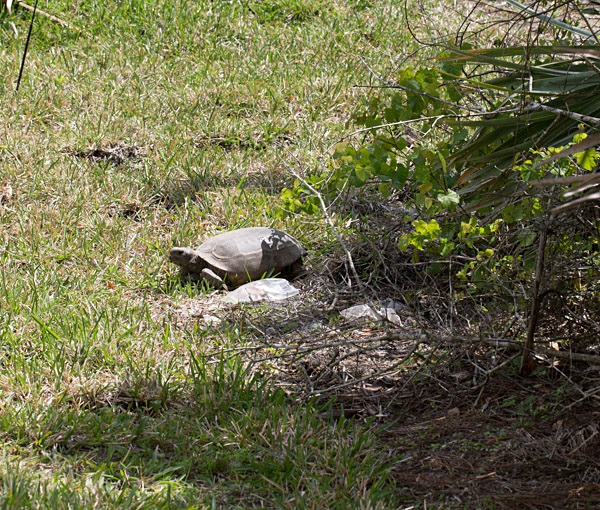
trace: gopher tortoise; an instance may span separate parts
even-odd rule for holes
[[[225,232],[209,239],[196,249],[181,247],[171,248],[168,260],[181,267],[181,275],[196,281],[204,280],[216,288],[234,288],[250,281],[260,279],[266,276],[280,275],[289,279],[295,278],[304,274],[305,270],[302,264],[302,258],[307,252],[295,238],[279,230],[266,227],[252,227]]]

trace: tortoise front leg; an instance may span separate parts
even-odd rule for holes
[[[223,279],[210,269],[205,267],[201,272],[199,276],[206,281],[213,287],[217,289],[223,288],[227,291],[227,287],[224,282]]]

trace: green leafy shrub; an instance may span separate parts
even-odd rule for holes
[[[457,275],[464,281],[476,281],[481,269],[495,274],[530,275],[535,267],[536,251],[533,246],[541,224],[540,219],[563,201],[561,192],[579,186],[562,180],[597,169],[599,155],[595,146],[600,108],[600,79],[596,71],[600,63],[600,47],[584,43],[518,46],[483,49],[464,44],[460,47],[441,46],[437,60],[427,66],[401,69],[388,86],[381,89],[357,108],[352,120],[367,137],[361,142],[337,144],[327,172],[307,177],[310,187],[299,181],[282,193],[282,211],[316,213],[319,209],[315,191],[334,201],[340,194],[375,186],[383,200],[397,192],[417,216],[411,223],[412,230],[400,234],[397,245],[401,251],[410,252],[413,262],[423,257],[438,258],[462,255],[467,261]],[[563,253],[590,249],[573,238],[573,245],[561,247]],[[544,187],[536,186],[538,180],[558,178],[556,186]],[[576,36],[587,35],[561,21],[560,31],[571,29]]]

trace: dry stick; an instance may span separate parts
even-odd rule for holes
[[[504,338],[474,338],[462,336],[440,336],[432,335],[428,337],[431,342],[454,343],[483,343],[490,346],[507,348],[512,350],[520,348],[521,344],[517,341]],[[600,356],[596,355],[555,350],[538,346],[528,351],[532,354],[543,354],[549,357],[574,361],[582,361],[596,365],[600,365]]]
[[[17,1],[17,4],[25,9],[30,11],[35,12],[48,18],[52,21],[56,22],[63,26],[76,31],[80,30],[69,23],[34,6],[31,6],[21,1]]]
[[[600,400],[600,396],[596,394],[600,391],[600,387],[596,387],[589,391],[584,391],[570,376],[566,374],[559,368],[555,366],[554,369],[565,379],[570,383],[572,387],[578,391],[582,396],[581,398],[573,402],[567,406],[563,408],[563,412],[567,411],[578,404],[590,398],[592,398],[596,400]]]
[[[600,124],[600,118],[590,116],[581,114],[575,112],[571,112],[561,109],[548,106],[543,104],[533,102],[524,109],[528,112],[531,111],[545,111],[556,114],[556,115],[566,117],[579,122],[589,123],[597,125]]]
[[[563,351],[559,351],[547,348],[542,347],[538,347],[535,349],[535,353],[542,353],[550,357],[551,357],[573,361],[581,361],[596,365],[600,365],[600,356],[596,355]]]
[[[416,334],[406,333],[390,333],[380,336],[376,336],[359,339],[344,340],[333,342],[326,342],[310,345],[300,345],[279,343],[266,345],[259,345],[229,348],[213,352],[208,356],[216,356],[226,354],[236,356],[243,353],[260,351],[264,349],[278,349],[284,352],[255,359],[256,362],[263,362],[301,354],[306,354],[323,349],[334,347],[345,347],[378,342],[388,342],[394,340],[401,340],[425,344],[434,343],[454,344],[469,343],[482,343],[494,347],[515,350],[522,348],[520,342],[502,337],[498,338],[486,338],[455,335]],[[530,354],[543,354],[549,357],[574,361],[581,361],[600,366],[600,356],[596,355],[563,351],[537,346]]]
[[[33,8],[32,15],[29,27],[25,45],[22,59],[18,77],[15,90],[18,92],[20,85],[25,64],[27,54],[32,32],[35,16],[37,9],[38,0],[36,0],[35,4]]]
[[[419,333],[398,332],[358,339],[344,340],[333,342],[325,342],[309,345],[281,343],[265,345],[246,346],[220,350],[218,354],[225,354],[230,353],[233,357],[246,352],[257,352],[267,348],[280,350],[284,352],[254,360],[258,362],[284,358],[290,356],[308,353],[332,347],[356,346],[371,343],[401,340],[414,342],[455,344],[468,343],[481,343],[498,348],[505,348],[522,351],[524,345],[519,341],[510,339],[503,335],[499,337],[489,337],[485,338],[460,335],[442,335]],[[574,361],[581,361],[595,365],[600,365],[600,356],[596,355],[566,351],[560,351],[537,345],[529,351],[533,355],[543,355],[552,358]]]
[[[600,388],[596,388],[588,392],[587,393],[569,379],[569,382],[576,388],[578,392],[582,394],[582,397],[573,402],[564,408],[564,412],[574,407],[584,401],[589,399],[600,400],[600,396],[596,394],[600,389]]]
[[[211,354],[215,356],[227,353],[233,353],[234,356],[241,353],[254,351],[259,351],[263,349],[273,350],[278,349],[285,351],[284,353],[270,355],[264,358],[254,360],[260,362],[283,358],[289,356],[294,356],[300,354],[305,354],[324,349],[335,347],[346,347],[350,346],[354,347],[363,344],[396,340],[408,340],[426,343],[427,335],[411,335],[398,333],[360,339],[351,339],[333,342],[325,342],[306,346],[290,344],[281,344],[275,343],[267,345],[237,347],[218,351]]]
[[[473,389],[481,388],[476,399],[472,406],[473,410],[478,406],[481,399],[486,386],[488,383],[491,375],[495,372],[502,369],[507,365],[511,363],[518,355],[518,354],[511,356],[501,363],[489,370],[484,370],[476,366],[478,369],[484,373],[484,381]]]
[[[366,286],[359,277],[354,265],[352,256],[341,236],[337,230],[329,214],[324,200],[322,196],[318,191],[296,172],[290,167],[288,167],[293,175],[305,185],[318,199],[325,217],[333,232],[345,253],[352,273],[362,293],[366,291]]]
[[[416,341],[411,347],[407,354],[401,359],[390,366],[365,376],[335,385],[331,387],[311,390],[308,395],[312,396],[321,395],[361,383],[388,373],[406,363],[416,351],[422,342]]]
[[[32,12],[32,16],[28,31],[27,37],[24,50],[20,68],[15,89],[18,93],[22,77],[31,36],[35,17],[37,13],[47,17],[53,21],[57,22],[62,25],[74,30],[79,31],[76,28],[64,21],[37,8],[38,0],[36,0],[34,6],[31,6],[25,3],[18,1],[17,4],[23,7],[23,8]]]
[[[534,362],[533,358],[534,346],[534,338],[539,316],[539,311],[542,297],[540,293],[544,269],[545,252],[547,236],[556,215],[551,214],[541,233],[539,242],[533,294],[526,341],[524,345],[520,369],[522,373],[527,373],[531,372]]]

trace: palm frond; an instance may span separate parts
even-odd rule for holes
[[[477,208],[491,200],[485,194],[492,194],[501,203],[509,193],[519,189],[519,183],[509,177],[515,164],[529,157],[532,150],[563,146],[569,143],[576,133],[584,131],[592,133],[600,130],[600,46],[518,46],[507,48],[477,49],[451,49],[446,59],[450,61],[459,61],[477,71],[481,77],[481,68],[489,69],[486,80],[476,77],[453,77],[465,90],[470,89],[489,98],[492,107],[477,119],[448,121],[476,129],[474,136],[462,147],[452,154],[447,163],[460,171],[456,182],[458,192],[472,200],[472,207]],[[475,200],[477,194],[481,201]]]

